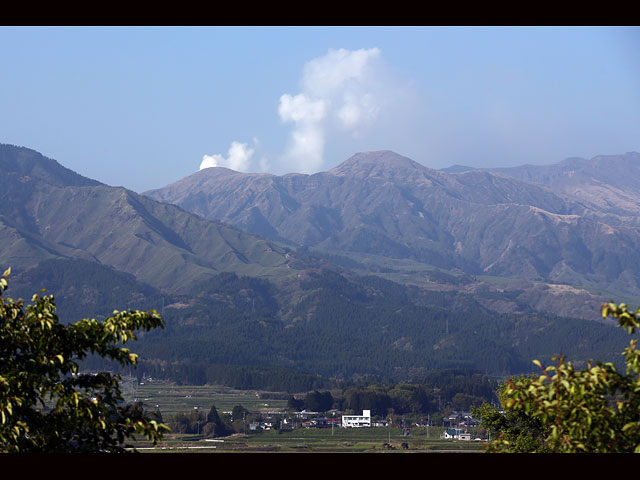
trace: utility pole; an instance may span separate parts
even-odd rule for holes
[[[331,424],[332,432],[332,438],[334,434],[334,424],[335,416],[335,412],[336,411],[332,412],[332,420]]]

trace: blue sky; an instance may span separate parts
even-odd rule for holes
[[[357,152],[386,149],[405,155],[432,169],[458,164],[481,167],[555,163],[570,156],[586,157],[640,150],[640,27],[95,27],[0,27],[0,142],[30,147],[82,174],[111,185],[127,187],[139,192],[163,186],[209,166],[217,165],[247,171],[314,173],[332,168]]]

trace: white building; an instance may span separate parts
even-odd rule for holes
[[[451,439],[455,439],[469,441],[471,440],[471,434],[467,432],[460,429],[447,429],[441,437],[442,438]]]
[[[463,430],[459,429],[446,429],[444,433],[441,438],[450,439],[458,439],[460,435],[464,434],[465,433]]]
[[[351,428],[370,427],[371,425],[371,419],[370,410],[363,410],[363,415],[342,415],[342,427],[346,428],[353,427]]]

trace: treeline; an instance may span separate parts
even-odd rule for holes
[[[181,384],[200,385],[222,385],[241,390],[262,390],[276,392],[300,392],[309,391],[314,389],[335,388],[337,384],[336,382],[318,375],[301,372],[291,369],[269,367],[182,362],[168,365],[142,360],[138,368],[146,376],[168,380]]]
[[[288,394],[288,408],[299,411],[324,412],[333,408],[355,412],[360,412],[366,409],[371,410],[373,415],[404,414],[412,413],[425,414],[439,412],[447,409],[468,411],[471,407],[480,405],[484,402],[492,403],[497,401],[498,380],[473,369],[451,369],[432,371],[408,381],[395,383],[389,379],[371,376],[355,379],[341,380],[303,373],[291,369],[224,365],[201,365],[190,363],[167,365],[142,360],[135,371],[140,382],[146,377],[171,381],[181,384],[200,385],[222,385],[241,390],[261,390],[269,392],[282,392],[277,395]],[[118,371],[118,365],[107,363],[95,357],[91,357],[82,363],[85,369]],[[128,375],[133,372],[120,372]]]
[[[469,411],[470,407],[480,405],[484,402],[491,403],[497,401],[497,381],[487,377],[474,370],[446,370],[431,372],[421,380],[394,384],[374,384],[366,386],[354,386],[344,390],[339,408],[359,412],[366,409],[371,410],[373,415],[385,416],[392,413],[397,415],[408,414],[425,414],[441,412],[445,409],[450,409],[460,411]]]

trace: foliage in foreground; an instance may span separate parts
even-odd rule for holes
[[[640,354],[636,348],[637,339],[632,339],[622,353],[626,362],[626,371],[620,373],[612,363],[590,362],[584,370],[578,370],[562,355],[555,357],[556,365],[545,367],[538,361],[533,362],[542,369],[539,375],[523,376],[508,380],[501,388],[500,397],[504,412],[500,413],[497,408],[486,404],[474,412],[482,419],[482,425],[490,431],[493,437],[488,452],[640,452]],[[618,324],[630,334],[634,334],[640,326],[640,307],[633,313],[626,304],[607,303],[602,305],[602,314],[605,318],[610,315],[618,319]]]
[[[34,295],[32,299],[33,304],[25,306],[22,300],[14,301],[1,295],[7,288],[8,269],[0,279],[0,452],[120,452],[126,450],[125,440],[141,435],[156,443],[169,428],[147,415],[141,407],[134,405],[125,405],[119,386],[119,376],[104,372],[93,375],[78,373],[78,361],[93,354],[118,362],[121,366],[136,365],[137,355],[120,345],[136,338],[134,331],[143,329],[147,331],[164,325],[162,318],[153,311],[114,312],[112,316],[101,322],[89,318],[64,327],[59,321],[53,297]]]

